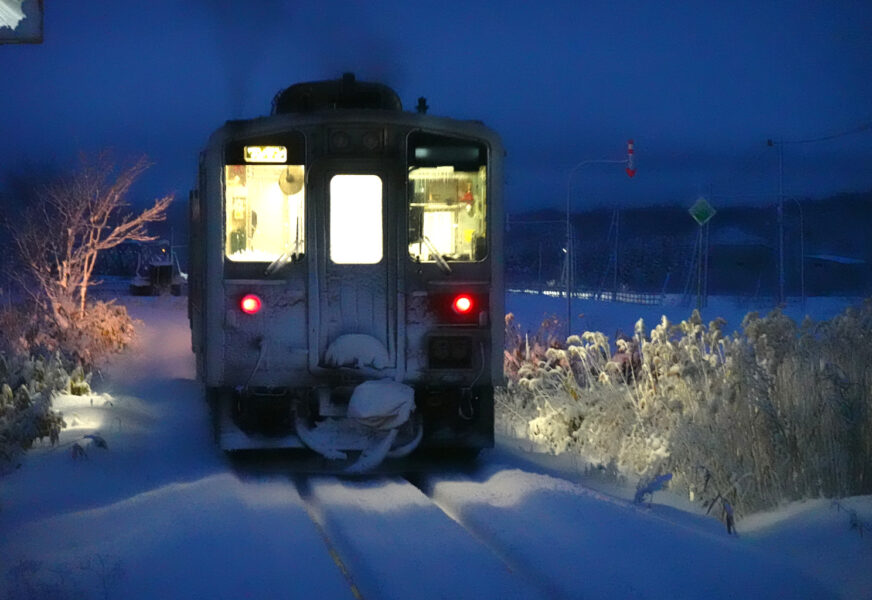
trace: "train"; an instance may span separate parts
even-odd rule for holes
[[[189,197],[189,238],[188,310],[197,374],[213,412],[217,444],[227,452],[295,447],[332,470],[364,471],[389,460],[424,454],[473,457],[494,443],[494,388],[503,383],[504,296],[503,289],[503,148],[499,135],[479,121],[429,115],[426,98],[419,98],[415,111],[405,111],[397,93],[385,84],[361,81],[350,73],[338,79],[293,84],[275,95],[269,116],[227,122],[211,135],[200,154],[197,182]]]

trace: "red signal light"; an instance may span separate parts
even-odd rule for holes
[[[452,306],[454,311],[458,314],[465,315],[472,311],[474,304],[472,297],[467,294],[460,294],[453,299]]]
[[[240,300],[240,307],[243,312],[250,315],[256,314],[262,307],[262,300],[257,295],[251,294],[247,294]]]

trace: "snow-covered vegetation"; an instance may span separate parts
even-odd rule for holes
[[[19,460],[22,466],[0,480],[0,598],[137,598],[352,597],[347,580],[334,561],[340,559],[364,598],[816,598],[868,598],[872,578],[865,566],[872,552],[867,524],[872,522],[872,495],[841,500],[844,511],[823,500],[798,503],[738,520],[739,536],[727,536],[717,522],[699,516],[656,475],[637,488],[578,483],[575,469],[558,469],[569,455],[551,456],[517,450],[501,436],[497,448],[482,453],[476,468],[427,474],[415,485],[396,477],[342,478],[319,476],[289,478],[286,462],[268,460],[229,464],[212,443],[207,405],[196,378],[184,300],[172,297],[126,298],[129,313],[141,321],[135,345],[107,363],[89,396],[57,394],[53,400],[67,422],[57,446],[39,443]]]
[[[0,351],[7,355],[25,355],[48,353],[61,353],[69,362],[82,365],[87,371],[103,362],[107,357],[126,348],[134,340],[136,323],[128,314],[125,306],[112,301],[98,300],[87,304],[85,313],[78,316],[65,327],[60,327],[37,307],[22,304],[0,309],[0,329],[4,333],[0,340]]]
[[[62,415],[51,410],[52,395],[57,392],[87,393],[89,373],[111,355],[131,345],[136,329],[125,307],[112,301],[89,300],[88,291],[95,285],[94,270],[99,254],[126,241],[145,241],[155,239],[147,233],[147,224],[162,221],[172,198],[168,196],[155,201],[154,205],[136,215],[128,213],[126,197],[131,186],[149,165],[143,157],[118,172],[106,152],[93,158],[84,157],[78,170],[43,183],[33,183],[14,200],[24,207],[16,219],[2,219],[13,249],[5,259],[8,277],[14,285],[13,301],[0,308],[0,470],[19,452],[30,447],[36,438],[46,438],[55,443],[63,423]]]
[[[52,410],[52,397],[57,392],[75,395],[90,394],[89,378],[80,366],[71,368],[68,362],[63,360],[60,354],[26,358],[21,355],[6,356],[0,352],[0,475],[8,468],[19,453],[31,447],[35,440],[47,440],[53,445],[58,442],[61,429],[66,426],[61,413]]]
[[[796,323],[777,309],[764,317],[752,312],[745,317],[741,331],[727,336],[722,318],[704,324],[698,312],[676,325],[665,318],[649,332],[640,319],[633,335],[618,338],[614,350],[605,334],[590,331],[563,341],[556,336],[560,323],[548,319],[536,336],[524,336],[510,314],[507,320],[506,370],[510,383],[498,396],[498,416],[504,429],[544,444],[556,453],[571,452],[630,477],[650,478],[672,472],[671,486],[726,517],[771,507],[788,500],[868,494],[872,487],[872,310],[872,300],[825,321]]]
[[[30,197],[19,220],[6,224],[15,250],[16,269],[12,271],[13,278],[54,327],[62,331],[74,326],[87,312],[87,297],[90,286],[94,283],[94,271],[100,252],[112,249],[127,241],[150,241],[156,238],[148,234],[147,225],[164,220],[173,197],[169,196],[156,200],[153,206],[135,215],[128,211],[127,196],[132,185],[150,164],[143,156],[119,172],[108,152],[92,157],[82,156],[78,170],[54,178],[47,184],[35,184],[26,192]]]

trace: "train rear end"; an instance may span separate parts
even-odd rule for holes
[[[501,239],[501,148],[498,136],[481,124],[403,112],[396,95],[387,87],[346,79],[294,86],[277,95],[271,117],[228,123],[214,134],[201,156],[198,188],[191,196],[191,245],[188,306],[198,370],[214,408],[218,443],[227,451],[273,448],[305,448],[330,469],[367,470],[386,458],[398,458],[426,448],[437,452],[473,454],[493,444],[493,388],[502,381],[503,305]]]

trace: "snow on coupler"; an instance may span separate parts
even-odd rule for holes
[[[423,430],[421,420],[415,416],[414,390],[410,386],[390,380],[377,381],[367,381],[355,387],[350,400],[346,419],[332,419],[310,426],[298,417],[296,424],[299,437],[312,450],[331,460],[344,460],[348,458],[347,451],[353,447],[363,449],[355,462],[345,468],[342,472],[357,474],[366,472],[376,468],[388,457],[402,457],[412,452],[421,441]]]

